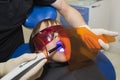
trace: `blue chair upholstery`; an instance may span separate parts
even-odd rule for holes
[[[109,59],[101,52],[99,52],[98,56],[94,59],[95,63],[99,66],[98,67],[100,70],[105,76],[107,80],[116,80],[116,73],[114,67]]]
[[[36,24],[44,19],[50,19],[48,18],[55,19],[56,19],[57,15],[56,9],[51,6],[34,6],[33,10],[31,12],[26,20],[24,24],[25,27],[32,28],[35,26],[36,26]]]
[[[18,47],[10,58],[15,58],[20,56],[25,53],[31,53],[29,45],[29,43],[24,43],[26,44],[23,44]]]

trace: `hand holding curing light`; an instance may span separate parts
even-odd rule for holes
[[[47,59],[45,59],[45,55],[43,54],[36,54],[38,55],[34,54],[25,54],[17,58],[11,59],[4,63],[3,64],[3,68],[4,66],[3,70],[5,67],[4,73],[2,73],[2,77],[3,76],[0,80],[14,80],[18,79],[23,80],[33,80],[39,77],[39,75],[40,77],[43,71],[43,67],[42,69],[43,65],[47,62]],[[8,67],[7,67],[8,65],[12,65]]]

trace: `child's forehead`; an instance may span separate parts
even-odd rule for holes
[[[49,21],[47,22],[43,22],[42,21],[41,26],[39,30],[40,31],[44,29],[52,26],[59,25],[60,23],[53,22],[55,23],[53,23]]]
[[[42,22],[40,26],[41,26],[39,30],[40,31],[48,27],[45,23],[46,22]]]

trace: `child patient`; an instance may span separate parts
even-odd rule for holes
[[[98,52],[98,50],[92,51],[89,49],[87,47],[81,39],[74,28],[72,29],[65,28],[62,24],[61,26],[60,23],[58,21],[50,19],[46,19],[39,23],[37,25],[33,30],[32,35],[31,33],[30,44],[32,52],[38,52],[38,53],[42,50],[46,50],[45,54],[48,58],[48,62],[44,67],[44,71],[42,75],[42,77],[40,77],[40,80],[82,80],[91,80],[95,78],[95,76],[97,76],[95,80],[105,80],[105,78],[103,74],[101,73],[92,59],[97,56]],[[92,74],[96,74],[94,75],[85,75],[87,74],[91,74],[91,70],[92,72],[93,70]],[[54,50],[53,49],[54,48],[60,45],[60,47],[59,47]],[[52,52],[49,51],[53,50]],[[87,57],[86,55],[87,53]],[[89,67],[89,71],[88,69]]]
[[[51,56],[47,58],[51,59],[48,61],[53,60],[59,62],[65,62],[69,60],[71,51],[71,48],[69,39],[63,28],[59,23],[58,21],[54,20],[47,19],[45,20],[44,20],[37,25],[34,29],[31,35],[30,45],[31,43],[32,45],[32,52],[38,52],[44,49],[48,50],[47,51],[45,55],[47,56]],[[62,45],[55,50],[51,52],[48,52],[57,46],[60,46],[58,45]]]

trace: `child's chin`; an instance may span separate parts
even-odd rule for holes
[[[65,59],[67,58],[60,58],[62,59],[57,59],[54,61],[59,62],[65,62],[69,61]]]

